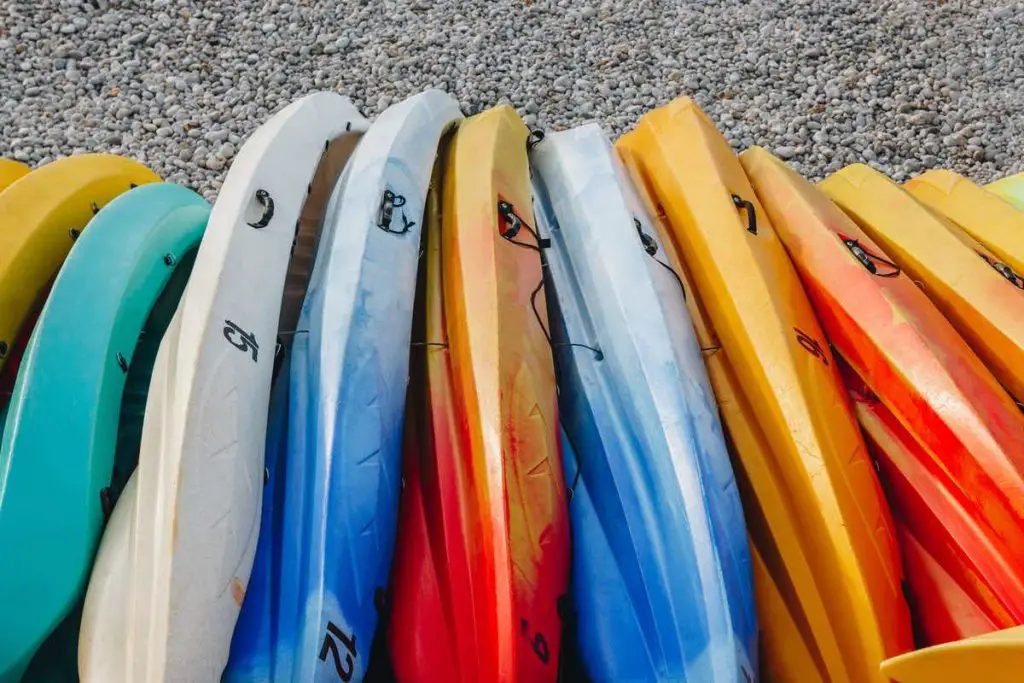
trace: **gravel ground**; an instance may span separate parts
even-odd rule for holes
[[[614,135],[628,129],[643,112],[685,92],[695,97],[738,149],[761,143],[814,179],[854,161],[866,161],[901,180],[929,167],[950,167],[983,182],[1021,169],[1024,125],[1024,3],[999,0],[764,0],[760,2],[675,0],[294,0],[5,0],[0,7],[0,154],[39,164],[68,153],[106,151],[137,157],[166,177],[213,195],[241,142],[269,114],[303,93],[332,88],[348,94],[368,117],[410,94],[432,86],[454,92],[468,113],[498,102],[512,102],[532,125],[556,130],[596,118]]]

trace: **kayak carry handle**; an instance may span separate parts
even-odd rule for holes
[[[754,235],[757,235],[757,225],[756,214],[754,206],[750,201],[744,199],[736,194],[731,194],[731,199],[735,207],[739,210],[745,210],[747,214],[747,231]]]

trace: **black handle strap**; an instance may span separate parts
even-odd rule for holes
[[[745,210],[747,214],[747,231],[754,235],[757,235],[757,222],[755,209],[752,203],[735,194],[731,194],[731,199],[735,207],[739,210]]]

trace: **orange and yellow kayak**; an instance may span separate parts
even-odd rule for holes
[[[399,679],[459,681],[557,681],[563,623],[559,608],[568,587],[570,542],[565,482],[559,447],[554,368],[543,326],[547,321],[538,239],[535,231],[526,150],[528,130],[511,107],[500,106],[464,121],[455,132],[440,172],[441,211],[427,207],[427,235],[425,367],[428,390],[413,400],[422,420],[412,429],[417,453],[407,469],[388,647]]]
[[[944,216],[994,253],[1000,262],[1011,269],[1019,276],[1024,277],[1024,212],[999,195],[977,185],[966,178],[949,170],[932,170],[906,182],[904,186],[916,199]]]
[[[765,151],[757,148],[744,152],[743,163],[797,269],[832,345],[895,418],[888,427],[902,426],[915,449],[905,458],[892,448],[879,448],[880,454],[894,457],[882,467],[891,486],[891,505],[922,547],[938,558],[951,557],[943,568],[953,574],[956,560],[963,564],[976,544],[990,544],[996,554],[1012,566],[1024,560],[1024,423],[1014,403],[937,309],[876,242],[869,237],[821,191]],[[1010,595],[1002,605],[986,604],[979,586],[963,586],[994,619],[1006,618],[1014,602]],[[1003,577],[978,576],[975,582],[994,590]],[[866,427],[870,440],[884,445],[894,440],[880,437],[869,423]],[[953,524],[950,511],[956,511],[964,520],[963,527]],[[916,577],[908,575],[912,589]]]
[[[884,175],[865,165],[855,164],[834,173],[820,185],[837,205],[916,282],[999,380],[1019,401],[1024,402],[1024,280],[1012,273],[999,258],[954,224],[920,202]],[[1019,244],[1024,245],[1023,229]]]
[[[736,457],[736,471],[751,536],[762,643],[761,670],[764,681],[880,682],[879,662],[911,648],[909,617],[900,590],[902,571],[889,514],[827,344],[798,279],[735,154],[699,108],[686,97],[643,116],[636,130],[622,137],[617,145],[641,191],[647,192],[681,273],[713,386]]]

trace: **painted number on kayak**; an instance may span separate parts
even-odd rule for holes
[[[354,659],[357,655],[355,635],[349,636],[341,631],[337,625],[329,621],[327,625],[327,631],[319,655],[321,661],[326,662],[329,652],[333,660],[334,665],[340,680],[347,682],[351,680],[354,672]],[[338,644],[339,640],[346,652],[343,666]]]
[[[802,347],[813,355],[821,359],[824,364],[828,367],[829,363],[827,355],[819,342],[798,328],[794,328],[798,341]]]
[[[257,362],[258,356],[258,345],[254,334],[244,331],[240,326],[229,320],[225,320],[225,325],[223,329],[223,334],[226,340],[236,348],[244,352],[249,350],[253,362]]]
[[[550,656],[549,648],[545,638],[540,632],[535,633],[531,638],[529,624],[526,619],[521,619],[521,631],[523,636],[530,644],[533,651],[544,665],[549,662]]]

